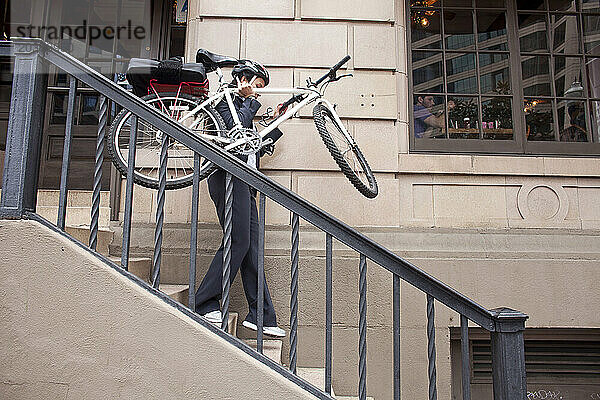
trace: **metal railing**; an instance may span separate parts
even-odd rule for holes
[[[422,291],[427,297],[427,323],[429,399],[437,399],[434,309],[437,301],[460,314],[461,338],[462,387],[463,399],[470,399],[470,369],[468,327],[469,320],[491,332],[492,346],[492,371],[495,400],[526,399],[525,367],[523,333],[527,315],[507,308],[488,310],[418,268],[372,240],[216,146],[195,136],[187,129],[71,56],[38,39],[21,39],[0,44],[0,54],[14,56],[14,73],[0,212],[1,218],[22,218],[36,211],[36,196],[48,62],[70,75],[69,97],[57,228],[64,230],[68,170],[75,91],[78,80],[101,94],[91,219],[90,248],[95,250],[97,239],[99,196],[106,124],[107,98],[134,114],[130,133],[129,164],[126,186],[121,267],[126,270],[128,265],[133,201],[133,182],[137,120],[142,119],[169,136],[164,135],[160,163],[157,217],[151,285],[157,289],[160,279],[160,272],[168,140],[175,140],[195,151],[196,172],[200,155],[226,171],[226,202],[224,224],[224,256],[222,305],[223,319],[222,328],[227,329],[231,231],[232,176],[242,180],[259,192],[259,264],[257,353],[244,350],[320,398],[330,399],[333,363],[332,356],[332,242],[334,238],[359,253],[359,334],[358,351],[359,399],[364,400],[367,395],[366,374],[367,260],[391,272],[393,277],[393,357],[394,399],[401,399],[400,367],[400,285],[402,280]],[[326,275],[325,312],[325,391],[319,390],[296,377],[298,328],[298,270],[299,222],[301,218],[325,232]],[[265,212],[266,196],[292,212],[290,331],[290,371],[286,371],[261,355],[263,343],[263,295]],[[195,173],[193,182],[189,282],[189,308],[194,311],[199,183],[199,176]]]

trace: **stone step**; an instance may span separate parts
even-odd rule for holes
[[[159,284],[159,290],[166,294],[174,300],[186,306],[188,305],[188,297],[189,287],[190,286],[186,285]]]
[[[359,400],[359,397],[357,396],[335,396],[335,399],[342,400]],[[368,397],[365,399],[370,400],[374,400],[374,398],[372,397]]]
[[[152,266],[152,261],[150,258],[140,257],[135,257],[129,259],[128,271],[145,281],[149,283]],[[111,256],[110,259],[112,261],[117,265],[121,265],[121,261],[120,257]]]
[[[109,247],[112,242],[114,236],[114,232],[106,228],[100,228],[98,231],[98,239],[96,251],[101,254],[105,256],[109,257]],[[88,226],[66,226],[65,231],[74,238],[86,245],[89,245],[90,227]]]
[[[315,367],[297,367],[297,375],[308,382],[320,389],[324,391],[325,389],[325,368]],[[331,392],[332,397],[335,397],[333,386]]]
[[[281,365],[281,356],[283,344],[283,340],[273,339],[264,339],[263,342],[263,354],[275,362]],[[257,339],[247,339],[243,341],[255,350],[257,349]]]
[[[76,226],[83,225],[89,225],[91,221],[92,191],[86,190],[69,190],[67,193],[67,200],[66,225]],[[55,223],[57,221],[60,190],[48,190],[38,190],[37,197],[36,213],[48,220]],[[110,191],[100,191],[99,226],[102,228],[108,228],[110,223]]]
[[[89,225],[91,222],[91,207],[67,206],[67,208],[65,224],[73,226],[84,225]],[[36,205],[36,213],[51,222],[56,223],[58,216],[58,206],[56,205],[46,206]],[[110,221],[110,207],[99,207],[99,218],[98,223],[101,228],[108,228]]]
[[[92,198],[93,192],[89,190],[69,190],[67,194],[67,207],[86,207],[90,208],[92,204]],[[44,190],[38,190],[37,197],[37,206],[57,206],[59,201],[60,191],[58,190],[42,189]],[[110,195],[110,191],[100,191],[100,207],[109,207]]]
[[[238,313],[234,312],[229,312],[228,324],[228,328],[227,331],[230,335],[235,336],[237,336]],[[220,323],[218,324],[214,323],[214,325],[219,327],[220,329]]]

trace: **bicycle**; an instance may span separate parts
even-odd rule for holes
[[[337,71],[350,60],[350,56],[346,56],[336,64],[324,75],[314,82],[309,78],[305,87],[289,88],[262,88],[253,90],[259,95],[274,95],[291,94],[290,99],[279,105],[280,115],[273,119],[269,116],[263,116],[261,131],[243,128],[233,105],[233,99],[238,89],[225,81],[221,68],[234,66],[239,62],[236,58],[217,55],[200,48],[197,54],[196,62],[204,66],[206,73],[217,72],[219,87],[215,93],[209,95],[202,91],[199,97],[181,93],[187,82],[181,82],[177,92],[160,94],[154,87],[154,93],[142,98],[167,113],[200,137],[213,142],[235,154],[253,155],[270,144],[270,139],[264,140],[265,136],[309,104],[314,103],[313,114],[315,125],[325,145],[340,169],[357,190],[367,198],[375,198],[378,193],[377,183],[367,161],[353,138],[344,127],[333,105],[323,97],[328,85],[352,74],[337,75]],[[162,132],[145,125],[142,137],[146,136],[150,139],[143,149],[153,155],[141,155],[150,161],[139,166],[137,155],[134,182],[152,188],[158,187],[157,169],[161,145]],[[173,141],[169,145],[169,175],[166,188],[180,188],[192,184],[194,153]],[[109,133],[109,150],[118,169],[122,172],[126,171],[129,133],[127,129],[127,111],[114,120]],[[234,123],[233,129],[226,130],[221,117],[212,106],[223,100],[227,101]],[[201,160],[200,179],[207,178],[217,167],[207,160]],[[177,169],[176,162],[184,159],[186,168]]]

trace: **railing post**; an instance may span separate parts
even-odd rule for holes
[[[518,311],[506,308],[499,308],[490,311],[494,314],[494,319],[496,323],[496,329],[491,334],[492,356],[492,371],[494,394],[494,400],[527,400],[527,395],[525,361],[523,332],[525,328],[525,322],[528,316]]]
[[[40,42],[21,40],[14,43],[14,65],[13,80],[4,165],[2,193],[0,203],[0,217],[18,219],[22,217],[25,211],[36,211],[37,186],[41,149],[43,121],[46,95],[47,79],[47,65],[40,55]]]

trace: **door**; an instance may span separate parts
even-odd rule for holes
[[[131,57],[151,57],[153,52],[151,46],[153,32],[161,32],[153,28],[153,6],[163,9],[162,1],[142,0],[51,0],[52,6],[47,9],[46,26],[59,28],[57,32],[46,31],[44,39],[54,43],[62,49],[109,78],[114,79],[116,73],[121,73],[125,71]],[[79,83],[75,105],[72,149],[68,188],[90,190],[92,187],[99,112],[99,96],[97,92]],[[40,189],[55,189],[59,188],[65,128],[69,83],[67,75],[51,67],[46,110],[39,185]],[[111,174],[110,162],[107,157],[104,163],[102,189],[108,191]],[[111,106],[113,116],[117,110]]]

